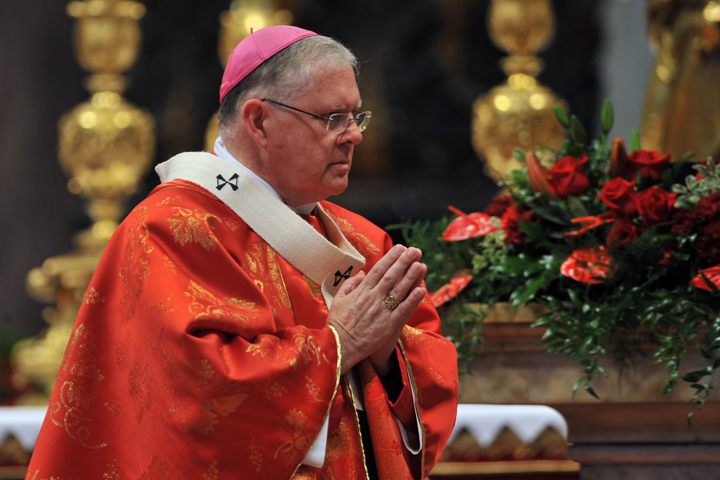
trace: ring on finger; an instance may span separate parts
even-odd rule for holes
[[[385,297],[383,301],[384,306],[390,311],[394,311],[397,307],[399,305],[400,301],[393,296],[389,293],[385,296]]]

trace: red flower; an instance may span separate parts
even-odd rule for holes
[[[650,226],[669,221],[672,213],[675,202],[679,194],[671,194],[660,188],[656,187],[652,187],[637,194],[636,201],[637,208],[642,217],[644,224]]]
[[[630,178],[634,178],[635,174],[639,170],[643,179],[649,177],[656,181],[661,180],[661,173],[664,166],[670,162],[670,155],[666,153],[661,157],[657,151],[636,150],[630,155],[629,159],[630,165],[628,171]]]
[[[571,220],[572,223],[578,223],[582,225],[580,230],[564,233],[564,236],[569,237],[581,235],[592,229],[596,228],[602,225],[617,220],[616,215],[611,211],[609,212],[605,212],[597,216],[578,217]]]
[[[561,198],[566,198],[570,195],[579,195],[585,193],[590,187],[589,181],[585,173],[583,165],[588,159],[587,155],[582,155],[578,158],[568,156],[561,158],[547,173],[547,178],[550,189],[554,194]]]
[[[444,285],[430,295],[430,298],[436,308],[437,308],[451,300],[453,298],[469,284],[473,277],[471,274],[468,274],[468,270],[464,270],[454,275],[450,283]]]
[[[451,206],[448,208],[459,216],[450,223],[440,239],[446,241],[458,241],[473,237],[482,236],[492,233],[498,230],[491,222],[489,215],[479,212],[467,214]]]
[[[633,223],[626,219],[619,220],[621,221],[616,222],[608,235],[606,242],[609,247],[619,249],[636,240],[641,232]]]
[[[610,267],[612,260],[605,247],[601,245],[585,246],[573,252],[571,256],[563,263],[560,270],[562,274],[580,282],[591,284],[597,284],[602,283],[602,278],[607,278],[610,274]]]
[[[690,284],[694,286],[705,290],[712,291],[712,289],[707,283],[703,275],[708,278],[708,280],[718,288],[720,288],[720,265],[717,265],[701,271],[698,275],[691,280]]]
[[[526,162],[530,183],[533,191],[540,193],[551,193],[551,190],[549,186],[548,172],[541,164],[537,158],[531,151],[526,154]]]
[[[694,211],[686,208],[676,208],[675,221],[671,228],[671,232],[675,235],[683,237],[686,237],[692,234],[695,228],[695,218]]]
[[[524,244],[523,235],[519,222],[521,220],[530,223],[538,223],[540,219],[537,215],[530,211],[525,211],[521,215],[517,206],[512,206],[506,210],[502,218],[502,229],[504,233],[504,242],[508,244],[520,245]]]
[[[599,195],[600,200],[613,210],[616,213],[625,216],[629,216],[634,215],[637,211],[636,202],[635,181],[629,182],[620,178],[616,178],[605,183],[602,190]]]
[[[497,196],[493,197],[492,203],[484,210],[484,213],[490,216],[501,217],[508,208],[514,205],[514,202],[511,195],[505,195],[501,196]]]

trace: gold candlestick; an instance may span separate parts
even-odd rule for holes
[[[43,317],[50,326],[37,337],[20,341],[13,350],[14,381],[21,387],[32,385],[35,393],[20,400],[26,403],[48,403],[69,337],[81,304],[105,301],[86,289],[104,248],[121,220],[124,200],[137,191],[142,177],[150,166],[155,148],[154,122],[150,114],[127,102],[121,95],[129,81],[120,74],[136,61],[141,39],[138,21],[145,13],[145,7],[138,2],[125,0],[84,0],[71,2],[67,8],[68,14],[76,19],[74,35],[75,50],[80,66],[93,73],[84,82],[91,95],[90,100],[79,104],[59,120],[59,156],[61,165],[69,176],[68,189],[88,200],[86,208],[92,222],[91,226],[74,237],[76,249],[69,253],[48,259],[28,274],[27,289],[30,295],[40,301],[55,304],[44,309]]]
[[[489,12],[488,21],[490,36],[495,44],[511,54],[500,62],[509,79],[505,83],[494,88],[486,95],[477,99],[473,105],[472,139],[476,151],[485,161],[488,174],[499,181],[510,171],[521,166],[511,155],[514,148],[532,149],[540,145],[558,148],[565,137],[565,130],[556,122],[552,109],[553,105],[563,102],[549,89],[539,84],[536,77],[543,68],[543,61],[533,55],[547,46],[554,35],[554,17],[550,0],[493,0]]]

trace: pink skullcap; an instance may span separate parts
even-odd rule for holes
[[[220,90],[220,103],[231,89],[266,60],[290,45],[304,38],[319,35],[311,31],[288,25],[280,25],[263,28],[251,33],[238,44],[230,56],[224,73]]]

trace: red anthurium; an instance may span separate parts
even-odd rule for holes
[[[703,275],[713,284],[720,289],[720,265],[715,265],[715,266],[702,270],[698,275],[691,280],[690,284],[694,286],[708,291],[712,291],[712,289],[707,283]]]
[[[577,223],[583,225],[580,229],[576,231],[564,233],[564,236],[569,237],[582,235],[590,230],[600,226],[606,223],[612,222],[616,220],[616,215],[611,211],[595,216],[579,217],[571,220],[572,223]]]
[[[492,225],[491,218],[489,215],[479,212],[467,214],[454,207],[450,206],[449,209],[454,213],[458,215],[458,218],[454,219],[448,226],[441,238],[443,241],[458,241],[473,237],[482,236],[498,231],[498,228]]]
[[[563,263],[560,270],[562,274],[580,282],[591,284],[601,284],[603,278],[607,278],[610,274],[612,258],[607,252],[607,249],[601,245],[585,246],[573,252],[571,256]]]
[[[468,270],[464,270],[454,275],[450,283],[444,285],[430,295],[430,298],[436,308],[437,308],[451,300],[453,298],[469,284],[473,277],[472,275],[468,273]]]

